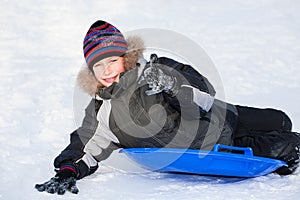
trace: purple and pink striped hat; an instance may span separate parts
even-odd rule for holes
[[[105,58],[112,56],[123,56],[128,49],[126,41],[122,33],[114,26],[107,22],[99,20],[94,23],[90,28],[87,33],[84,39],[83,46],[84,55],[86,60],[87,66],[92,70],[93,65],[97,62]]]

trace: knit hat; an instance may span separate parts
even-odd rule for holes
[[[112,25],[107,22],[99,20],[94,23],[90,28],[87,33],[84,39],[83,46],[84,54],[88,68],[92,70],[93,65],[97,62],[105,58],[112,56],[123,56],[128,49],[127,44],[124,37],[120,31],[116,27]]]

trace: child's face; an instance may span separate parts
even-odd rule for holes
[[[124,58],[122,57],[117,56],[113,56],[101,60],[94,64],[93,68],[96,79],[98,80],[101,85],[101,86],[108,87],[114,82],[119,82],[120,74],[121,73],[125,71],[124,64]]]

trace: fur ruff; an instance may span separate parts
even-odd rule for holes
[[[128,47],[128,51],[126,53],[124,57],[125,59],[125,69],[126,71],[136,67],[136,64],[139,58],[143,56],[143,52],[145,48],[144,45],[144,41],[138,36],[131,36],[127,38],[126,39]],[[86,64],[84,64],[77,77],[77,83],[82,90],[87,93],[93,97],[94,97],[97,92],[98,92],[99,84],[98,82],[92,73],[88,68]]]

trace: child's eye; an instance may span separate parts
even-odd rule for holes
[[[102,64],[96,64],[92,67],[95,68],[102,67],[104,65]]]
[[[113,59],[109,62],[116,62],[117,60],[118,59]]]

